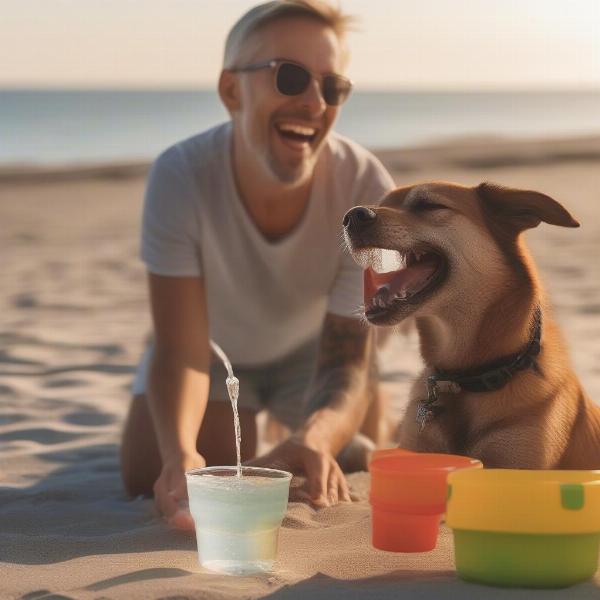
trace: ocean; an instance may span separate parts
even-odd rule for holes
[[[0,90],[0,164],[55,164],[150,159],[174,142],[210,127],[228,118],[215,92],[205,90],[157,91],[93,90]],[[600,90],[594,91],[435,92],[387,91],[356,91],[343,108],[334,129],[370,148],[389,148],[419,145],[465,137],[481,136],[516,137],[552,137],[600,134]]]

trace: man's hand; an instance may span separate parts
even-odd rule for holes
[[[163,516],[172,528],[187,530],[194,530],[194,523],[189,510],[186,506],[187,497],[187,488],[185,474],[186,470],[205,467],[207,462],[199,453],[191,453],[167,459],[164,463],[159,477],[153,487],[156,506],[159,514]]]
[[[307,477],[305,484],[301,487],[294,490],[291,500],[309,501],[316,506],[325,507],[336,504],[341,501],[346,502],[351,501],[348,485],[341,469],[333,456],[328,452],[310,445],[298,435],[293,435],[277,446],[267,454],[245,463],[249,465],[276,468],[287,470],[295,474],[303,474]]]

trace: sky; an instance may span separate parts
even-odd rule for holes
[[[349,37],[352,56],[348,73],[359,89],[430,89],[600,88],[600,0],[341,0],[342,9],[359,17],[362,29]],[[255,4],[257,0],[0,0],[0,87],[107,87],[194,88],[215,86],[221,62],[223,44],[229,28],[242,13]]]

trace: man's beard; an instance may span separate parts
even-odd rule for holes
[[[277,182],[290,187],[296,187],[306,182],[312,176],[320,149],[316,151],[313,155],[300,161],[295,165],[283,164],[278,160],[269,147],[265,154],[261,157],[269,172]]]

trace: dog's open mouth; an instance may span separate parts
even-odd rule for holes
[[[404,252],[380,248],[369,247],[355,250],[351,253],[355,261],[364,268],[364,293],[365,315],[370,322],[384,324],[399,310],[404,313],[402,317],[406,316],[409,305],[415,308],[427,298],[444,279],[447,271],[447,262],[442,254],[432,249],[411,249]]]

